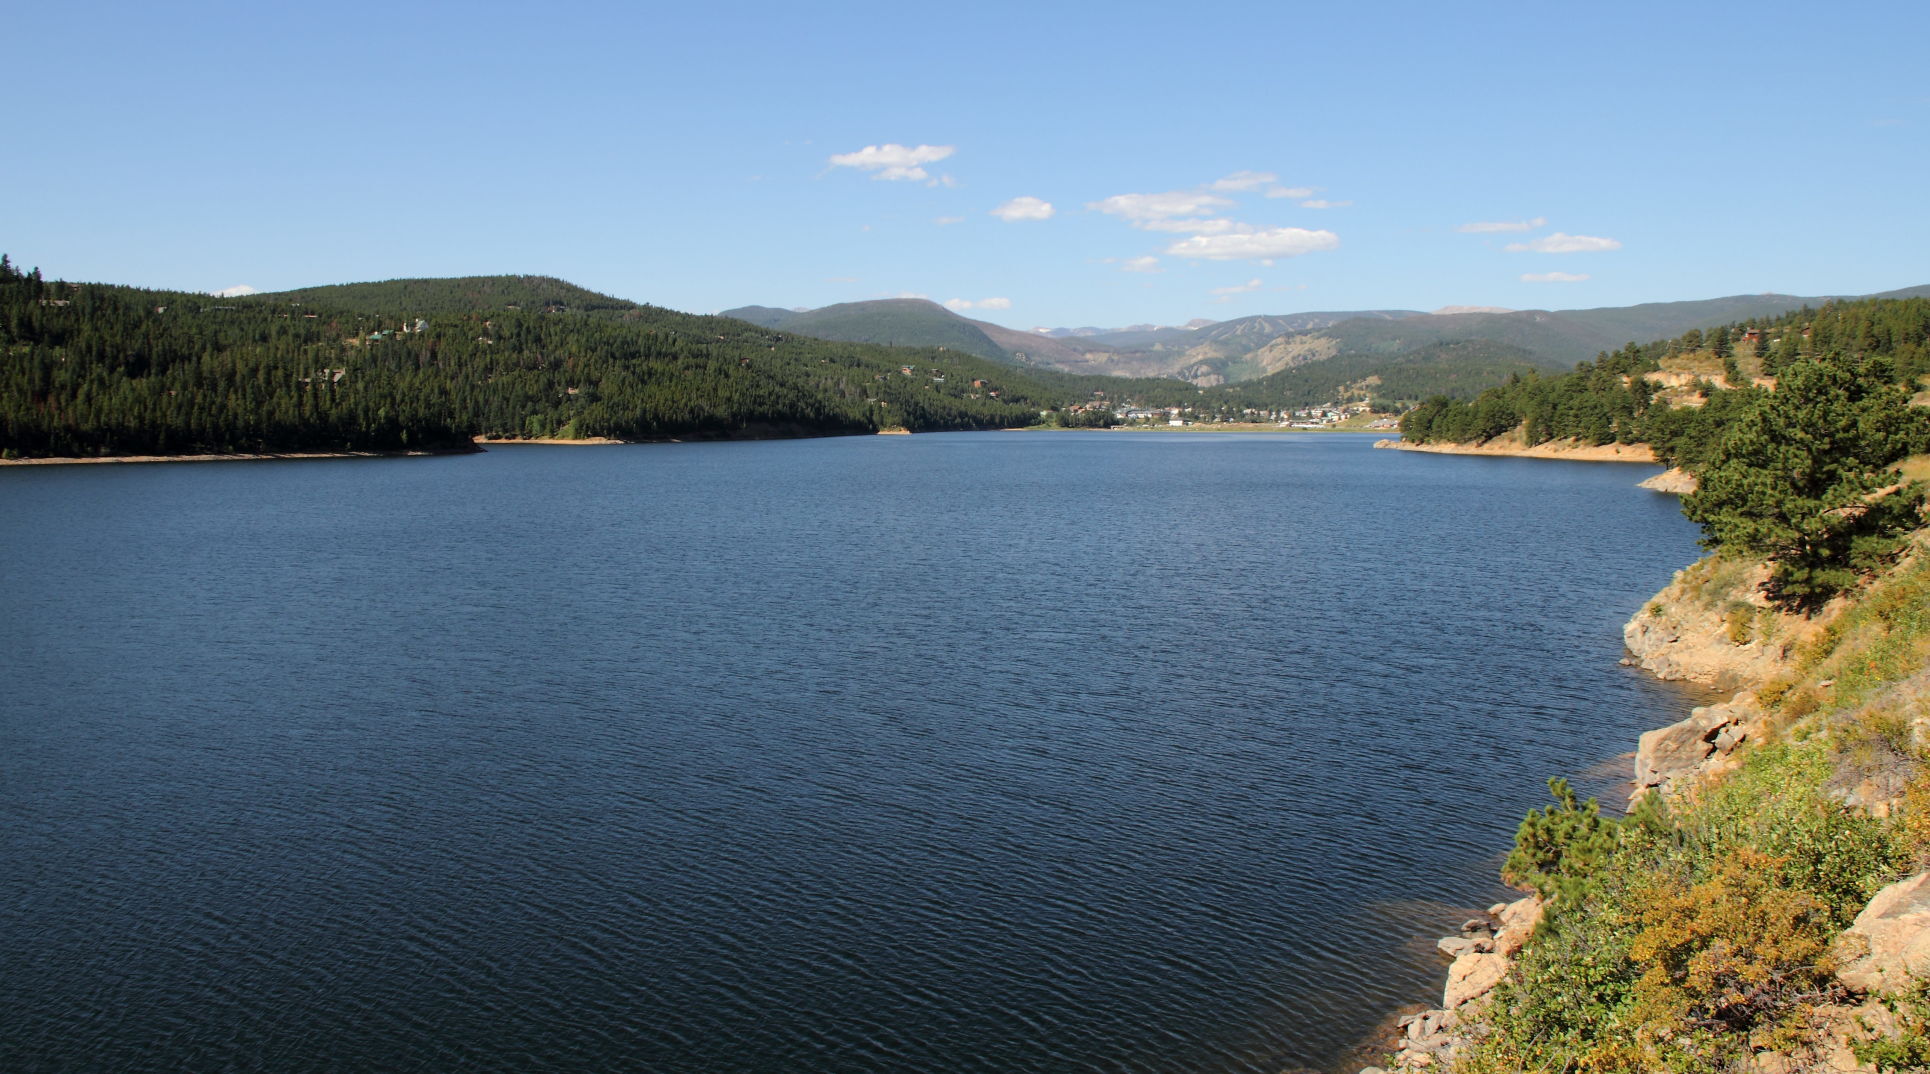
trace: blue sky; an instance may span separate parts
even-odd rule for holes
[[[0,249],[52,276],[197,290],[246,285],[265,290],[365,279],[520,272],[556,275],[621,297],[702,313],[744,304],[806,306],[915,293],[1012,327],[1172,323],[1259,313],[1462,305],[1565,309],[1761,292],[1852,294],[1930,283],[1930,69],[1930,4],[1292,4],[506,4],[158,5],[9,3],[0,48],[14,103],[0,119]]]

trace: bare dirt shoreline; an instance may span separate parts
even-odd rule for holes
[[[1437,443],[1417,444],[1391,438],[1377,441],[1375,447],[1430,453],[1541,458],[1574,461],[1624,462],[1656,465],[1660,462],[1647,444],[1617,444],[1597,445],[1581,444],[1571,440],[1550,441],[1530,447],[1508,437],[1475,443]]]
[[[454,454],[470,454],[475,452],[456,449],[452,450],[418,451],[317,452],[212,454],[188,455],[149,455],[0,459],[0,467],[56,465],[248,461],[271,460],[412,457]]]
[[[615,445],[632,443],[632,441],[603,437],[569,439],[563,438],[496,438],[474,437],[473,442],[481,446],[528,444],[547,445]]]

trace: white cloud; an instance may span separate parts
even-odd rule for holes
[[[1546,225],[1546,217],[1537,217],[1529,220],[1509,221],[1492,221],[1472,222],[1460,226],[1457,231],[1464,233],[1497,233],[1529,231]]]
[[[257,288],[244,284],[209,292],[211,297],[228,298],[239,297],[261,293]]]
[[[1165,252],[1169,255],[1198,260],[1267,260],[1333,249],[1339,245],[1338,235],[1330,231],[1289,227],[1258,231],[1219,235],[1198,235],[1172,244]]]
[[[1232,173],[1210,184],[1209,189],[1216,191],[1249,191],[1277,182],[1278,176],[1272,173],[1265,173],[1245,170]]]
[[[1136,225],[1146,230],[1193,234],[1221,234],[1239,231],[1252,231],[1252,227],[1224,218],[1214,218],[1210,219],[1190,218],[1191,219],[1149,220]]]
[[[1086,207],[1099,212],[1120,217],[1137,226],[1144,227],[1148,221],[1195,216],[1235,204],[1231,200],[1203,192],[1176,191],[1163,193],[1114,195],[1098,202],[1088,203]]]
[[[1568,234],[1558,232],[1526,242],[1511,243],[1503,248],[1509,252],[1563,253],[1613,251],[1621,248],[1622,243],[1612,238]]]
[[[1011,308],[1012,302],[1009,298],[1001,297],[993,297],[975,301],[954,298],[946,301],[944,305],[948,308],[955,311],[962,311],[971,309],[998,310],[1005,310]]]
[[[989,213],[1009,222],[1048,219],[1054,215],[1055,209],[1051,203],[1033,196],[1022,196],[1011,199],[992,210]]]
[[[1211,289],[1210,293],[1217,296],[1230,296],[1259,290],[1263,286],[1261,278],[1252,278],[1247,283]]]
[[[906,299],[929,300],[929,296],[925,293],[903,292],[899,292],[895,297],[899,299]]]
[[[1331,201],[1323,199],[1304,200],[1300,204],[1302,208],[1321,210],[1326,209],[1334,209],[1348,207],[1354,203],[1350,200],[1342,201]]]
[[[1315,192],[1314,188],[1304,187],[1274,187],[1266,192],[1265,196],[1270,199],[1291,198],[1307,198],[1312,196]]]
[[[1521,281],[1533,283],[1548,283],[1552,282],[1563,283],[1587,281],[1591,276],[1587,274],[1577,274],[1555,271],[1543,273],[1534,273],[1524,274],[1520,276]]]
[[[965,218],[960,216],[942,216],[933,219],[933,223],[939,226],[947,226],[965,222]]]
[[[873,172],[872,178],[880,180],[926,180],[931,178],[922,166],[950,157],[956,151],[954,146],[919,145],[913,148],[889,142],[889,144],[868,146],[858,151],[830,156],[829,163],[835,167],[848,167]],[[949,177],[941,177],[940,182],[946,182]]]
[[[1125,260],[1121,265],[1121,271],[1140,273],[1155,273],[1160,271],[1158,258],[1149,255]]]

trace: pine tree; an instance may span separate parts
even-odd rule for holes
[[[1701,476],[1700,490],[1684,499],[1684,514],[1704,528],[1704,545],[1767,558],[1773,569],[1766,591],[1779,604],[1794,609],[1812,609],[1896,552],[1903,534],[1917,524],[1925,493],[1919,482],[1903,483],[1893,465],[1925,441],[1925,417],[1909,407],[1907,394],[1890,383],[1890,367],[1884,361],[1837,358],[1793,363],[1782,370],[1777,389],[1737,420]]]
[[[1619,832],[1615,822],[1600,816],[1598,802],[1592,798],[1580,804],[1567,780],[1557,777],[1548,780],[1548,786],[1555,803],[1539,810],[1530,810],[1517,830],[1515,847],[1504,863],[1501,876],[1507,884],[1536,891],[1545,899],[1557,899],[1571,905],[1581,902],[1596,879],[1597,871],[1615,849]]]

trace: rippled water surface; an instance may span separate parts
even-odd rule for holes
[[[1673,499],[1634,489],[1640,467],[1406,455],[1345,436],[959,434],[766,443],[501,449],[476,457],[0,469],[0,1070],[186,1070],[1221,1072],[1326,1064],[1390,1008],[1438,990],[1443,965],[1419,942],[1497,898],[1497,857],[1549,774],[1583,771],[1681,714],[1684,698],[1618,665],[1620,622],[1697,553]]]

